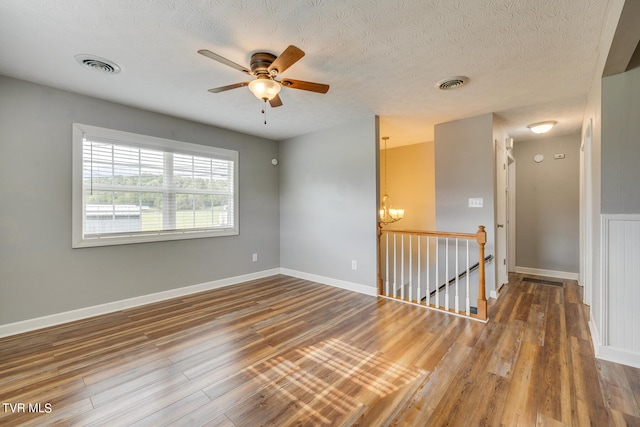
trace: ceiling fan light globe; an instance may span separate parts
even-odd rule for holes
[[[280,84],[273,80],[267,79],[257,79],[249,82],[249,89],[258,99],[268,101],[272,100],[279,92],[281,88]]]

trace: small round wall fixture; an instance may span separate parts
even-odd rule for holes
[[[544,160],[544,156],[541,154],[536,154],[533,159],[535,163],[540,163]]]
[[[279,162],[278,161],[276,158],[274,158],[271,160],[271,164],[274,166],[278,165]]]

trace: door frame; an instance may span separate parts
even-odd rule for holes
[[[593,119],[589,118],[586,128],[583,133],[581,144],[580,161],[580,243],[580,261],[579,282],[583,287],[583,302],[589,306],[592,304],[593,272],[593,231],[592,227],[593,219],[593,184],[592,159]]]
[[[495,172],[496,176],[495,183],[495,251],[496,273],[496,280],[497,290],[504,284],[508,283],[508,268],[507,261],[509,252],[508,231],[508,205],[507,188],[508,184],[507,169],[508,157],[505,140],[494,139],[495,147]]]
[[[508,223],[507,228],[508,250],[507,264],[508,272],[515,272],[516,264],[516,182],[516,161],[511,150],[507,150],[508,159],[507,164],[507,219]]]

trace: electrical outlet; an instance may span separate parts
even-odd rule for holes
[[[352,270],[357,270],[357,262],[356,260],[352,260],[351,262],[351,266]]]
[[[259,261],[258,260],[258,255],[257,253],[253,253],[252,257],[252,261],[255,262]]]

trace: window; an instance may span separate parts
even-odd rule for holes
[[[97,246],[168,240],[235,235],[239,234],[237,209],[238,192],[237,188],[238,152],[141,135],[80,124],[73,124],[73,247]]]

